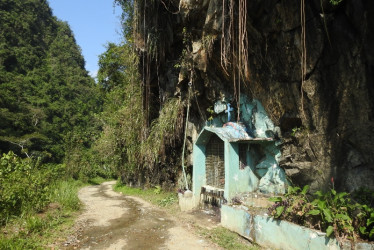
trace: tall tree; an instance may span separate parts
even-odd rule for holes
[[[95,144],[94,148],[102,164],[109,167],[125,178],[129,179],[135,173],[137,168],[141,167],[139,163],[141,161],[140,152],[143,117],[141,95],[141,88],[137,65],[138,61],[137,56],[127,44],[117,45],[110,43],[107,47],[107,51],[100,56],[99,63],[100,68],[98,74],[99,83],[106,92],[104,108],[101,118],[103,125],[103,131],[100,138]]]

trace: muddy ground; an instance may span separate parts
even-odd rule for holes
[[[79,192],[79,197],[85,206],[85,210],[83,214],[79,216],[75,226],[75,231],[63,244],[63,248],[68,249],[220,249],[220,248],[195,234],[191,225],[194,221],[198,221],[205,227],[213,227],[217,225],[219,219],[216,215],[200,213],[198,214],[185,214],[181,216],[174,216],[166,213],[160,209],[141,199],[136,197],[125,196],[113,191],[111,186],[115,184],[115,181],[110,181],[97,186],[90,186],[82,188]]]

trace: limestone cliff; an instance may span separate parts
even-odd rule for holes
[[[275,125],[281,127],[282,157],[280,164],[292,182],[297,185],[310,184],[313,190],[329,187],[331,176],[335,181],[335,187],[351,191],[363,185],[374,189],[374,81],[374,2],[369,0],[345,0],[334,6],[327,0],[307,0],[303,9],[300,1],[280,0],[243,0],[231,2],[227,0],[142,0],[135,3],[136,22],[135,31],[135,42],[141,57],[141,66],[144,82],[145,109],[150,120],[157,116],[157,111],[166,99],[173,96],[180,96],[183,100],[187,98],[188,82],[192,82],[191,110],[188,133],[190,155],[193,141],[209,117],[207,109],[224,96],[235,105],[239,93],[260,100]],[[301,22],[301,13],[305,13],[305,24]],[[305,47],[301,34],[305,27]],[[302,82],[302,66],[306,68]],[[303,50],[306,57],[304,64],[302,58]],[[235,63],[242,64],[239,68]]]

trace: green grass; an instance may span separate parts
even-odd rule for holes
[[[78,193],[78,189],[84,185],[83,183],[79,181],[68,180],[66,181],[59,181],[55,184],[52,186],[52,190],[50,193],[50,201],[58,204],[65,209],[73,210],[77,210],[79,209],[81,204],[77,194]]]
[[[114,179],[106,179],[102,177],[98,176],[93,178],[92,178],[88,180],[88,183],[92,185],[99,185],[103,183],[104,182],[109,181]]]
[[[249,249],[254,250],[261,249],[255,245],[251,245],[250,243],[243,239],[237,234],[225,228],[221,227],[217,227],[215,228],[210,230],[201,228],[197,228],[199,234],[215,243],[221,247],[225,249],[231,249],[240,250]]]
[[[6,238],[2,236],[0,236],[0,249],[5,249],[3,250],[10,249],[8,250],[19,249],[43,249],[40,247],[38,247],[38,244],[36,239],[31,239],[19,237],[12,237]]]
[[[1,229],[0,242],[0,249],[46,249],[48,245],[53,244],[66,238],[70,229],[74,223],[74,220],[77,213],[63,213],[59,212],[52,212],[44,217],[39,217],[39,215],[30,215],[24,218],[20,218],[12,221]]]
[[[73,224],[76,216],[81,204],[78,198],[78,189],[84,185],[81,181],[66,180],[64,181],[59,181],[51,185],[49,195],[50,205],[44,209],[41,213],[36,214],[26,213],[19,217],[15,217],[9,220],[7,224],[0,229],[0,249],[45,249],[49,245],[57,241],[66,238],[69,229]]]
[[[136,196],[141,198],[155,205],[162,207],[170,207],[178,203],[178,198],[176,194],[175,193],[163,191],[158,185],[154,188],[147,189],[135,188],[129,187],[121,184],[117,183],[114,187],[115,192],[120,192],[125,195]]]

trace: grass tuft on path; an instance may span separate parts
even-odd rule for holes
[[[175,205],[177,204],[178,200],[177,194],[175,193],[165,191],[160,188],[160,186],[157,186],[153,188],[145,189],[129,187],[118,182],[117,183],[114,187],[114,191],[119,192],[125,195],[134,196],[139,197],[155,205],[166,208],[170,208]]]
[[[237,234],[223,227],[218,227],[211,229],[207,229],[199,227],[197,230],[198,234],[210,240],[215,243],[219,246],[225,249],[246,250],[257,250],[261,249],[258,246],[250,245],[250,243],[243,239]]]
[[[98,176],[93,178],[92,178],[88,180],[88,183],[92,185],[99,185],[103,183],[104,182],[112,180],[113,179],[106,179],[102,177]]]

